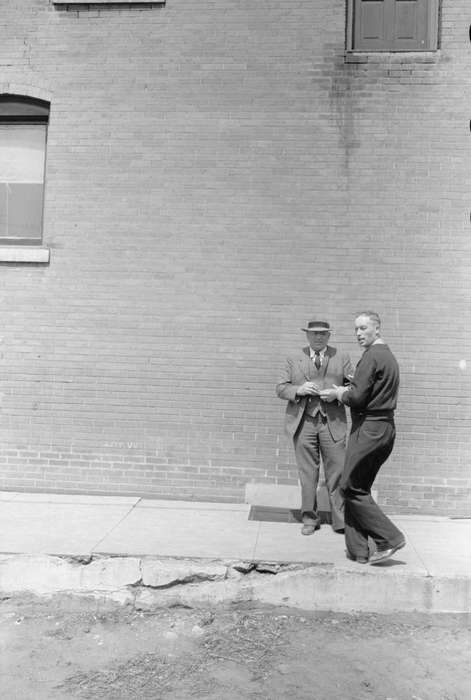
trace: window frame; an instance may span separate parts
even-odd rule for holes
[[[41,209],[41,216],[39,224],[40,235],[32,237],[15,237],[4,236],[0,235],[0,245],[41,245],[43,240],[43,222],[44,214],[46,158],[47,156],[47,143],[49,116],[50,104],[44,100],[33,98],[26,96],[7,93],[0,93],[0,127],[17,126],[27,126],[40,125],[44,127],[44,156]]]
[[[428,9],[425,44],[424,48],[395,48],[389,47],[381,48],[359,47],[355,47],[355,6],[358,0],[346,0],[346,52],[352,54],[379,53],[403,53],[407,54],[414,53],[435,52],[439,50],[439,30],[440,0],[427,0],[428,4]]]
[[[6,92],[0,92],[0,126],[31,126],[35,124],[44,126],[44,155],[40,229],[40,235],[33,237],[15,238],[6,236],[0,237],[0,263],[16,264],[21,263],[50,263],[50,250],[43,245],[44,231],[44,213],[46,178],[47,144],[50,109],[50,101],[30,96]]]

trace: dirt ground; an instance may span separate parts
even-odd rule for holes
[[[60,597],[48,600],[22,596],[0,600],[1,696],[7,700],[56,700],[88,698],[114,700],[177,700],[189,698],[204,698],[208,700],[270,700],[280,698],[294,700],[468,700],[471,696],[471,616],[443,615],[439,616],[314,613],[276,607],[237,605],[201,609],[173,608],[146,612],[83,599]]]

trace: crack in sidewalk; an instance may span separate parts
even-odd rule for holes
[[[91,551],[91,556],[95,555],[100,556],[100,554],[96,550],[105,539],[116,529],[120,526],[139,504],[143,499],[139,498],[131,507],[105,534],[94,546]]]

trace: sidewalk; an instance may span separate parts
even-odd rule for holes
[[[388,561],[376,566],[360,565],[345,559],[344,538],[325,525],[311,537],[302,537],[298,523],[259,522],[248,520],[250,505],[172,501],[126,497],[0,492],[0,592],[15,590],[35,590],[40,561],[69,563],[75,559],[75,569],[81,561],[111,560],[115,569],[120,561],[125,569],[132,561],[143,562],[169,560],[202,560],[230,564],[258,562],[280,564],[278,576],[250,581],[250,588],[263,588],[264,601],[314,608],[355,609],[409,609],[460,612],[471,612],[471,519],[453,519],[429,516],[397,516],[392,518],[406,536],[407,546]],[[283,564],[299,565],[284,570]],[[127,583],[118,576],[120,587]],[[14,580],[14,571],[18,572],[19,580]],[[64,587],[71,591],[70,583]]]

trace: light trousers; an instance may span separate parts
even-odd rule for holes
[[[316,417],[304,416],[299,428],[294,437],[294,448],[301,487],[301,512],[319,521],[317,502],[317,490],[319,479],[320,457],[322,459],[332,516],[332,527],[335,531],[344,529],[343,497],[340,491],[340,481],[343,471],[345,455],[345,436],[338,441],[334,441],[326,420],[318,413]]]

